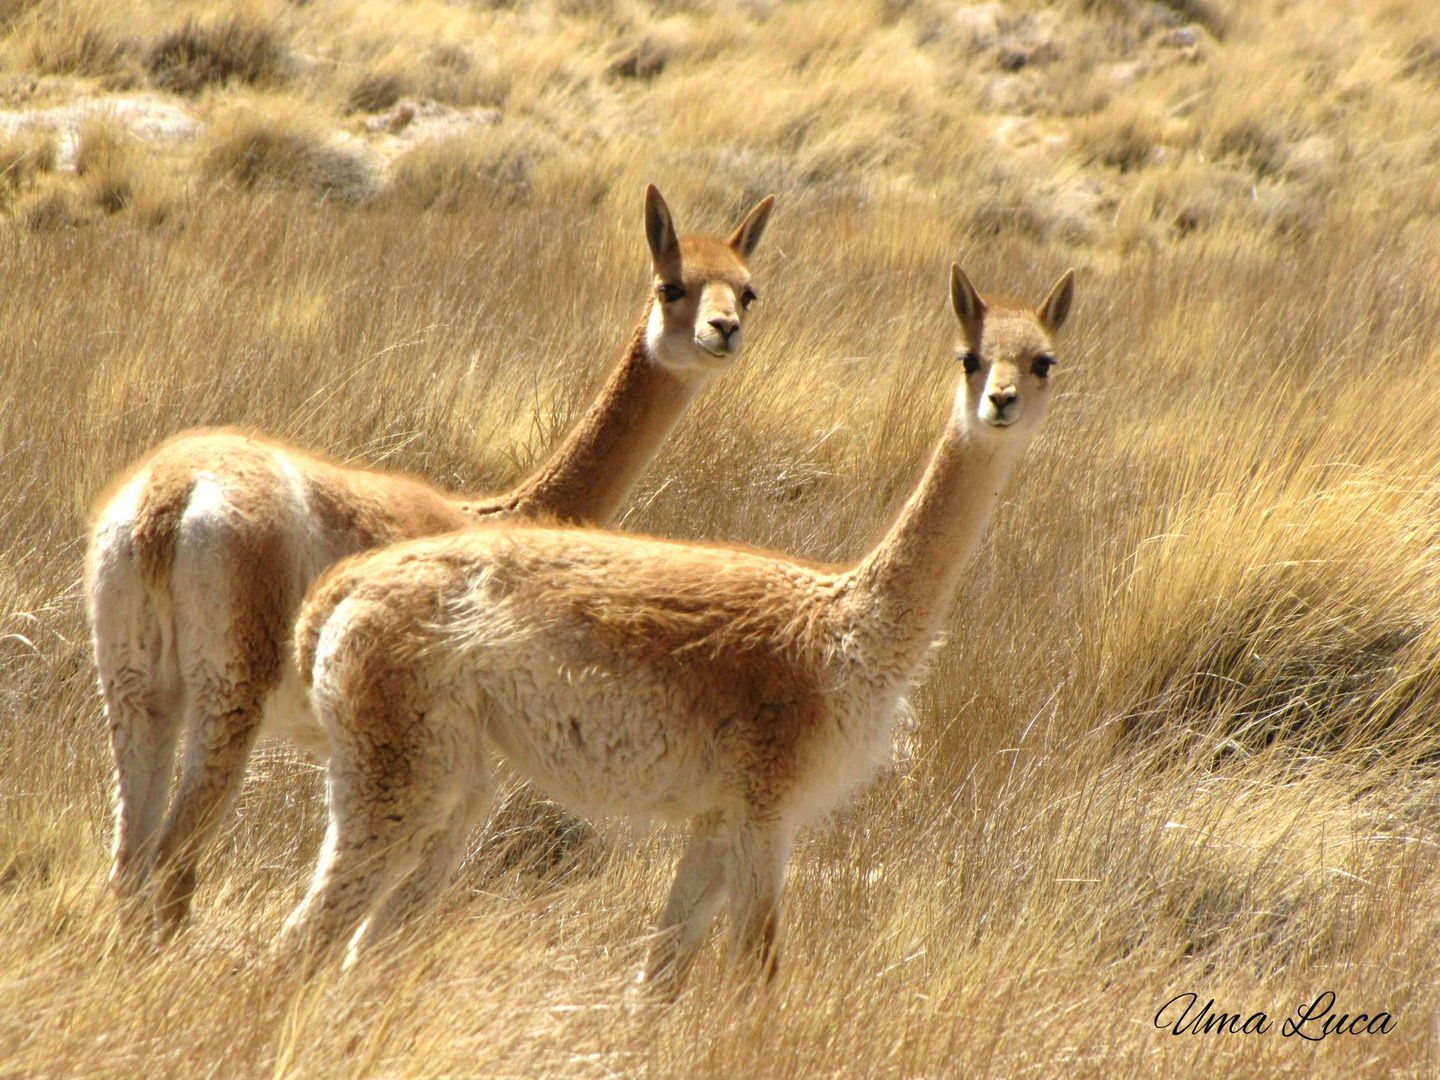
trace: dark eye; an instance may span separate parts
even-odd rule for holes
[[[1032,365],[1032,372],[1038,377],[1043,379],[1048,377],[1049,373],[1055,362],[1052,356],[1046,355],[1041,355],[1035,359]]]
[[[980,368],[980,359],[974,351],[966,351],[961,358],[965,371],[967,375],[974,374]]]
[[[740,299],[741,307],[747,309],[758,298],[758,294],[751,287],[747,286],[742,293]]]
[[[684,298],[686,294],[685,289],[681,286],[667,283],[660,285],[658,291],[663,301],[667,303],[671,303]]]

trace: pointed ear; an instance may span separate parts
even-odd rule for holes
[[[656,186],[649,183],[646,191],[645,214],[645,224],[647,241],[654,261],[657,265],[673,256],[678,246],[678,239],[668,207]]]
[[[774,194],[765,197],[749,212],[744,220],[729,238],[729,245],[744,259],[748,259],[755,248],[764,230],[774,203]]]
[[[1070,311],[1073,294],[1075,270],[1072,268],[1067,270],[1053,288],[1047,297],[1037,309],[1036,313],[1047,332],[1054,335],[1064,323]]]
[[[972,345],[976,344],[986,308],[984,303],[958,264],[954,262],[951,269],[950,289],[953,309],[965,332],[967,339]]]

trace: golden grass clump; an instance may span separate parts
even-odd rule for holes
[[[1164,140],[1164,126],[1158,118],[1144,110],[1118,110],[1107,111],[1079,123],[1076,130],[1077,147],[1083,162],[1126,173],[1137,171],[1149,163]]]
[[[37,5],[31,13],[13,20],[17,31],[14,47],[26,66],[40,73],[55,75],[94,76],[109,75],[123,70],[128,64],[133,45],[111,22],[100,16],[104,9],[96,5],[57,6]]]
[[[135,199],[139,172],[139,152],[131,136],[111,119],[91,119],[79,132],[74,163],[77,176],[81,178],[87,199],[107,214],[117,213],[131,205]]]
[[[423,142],[397,159],[385,198],[391,203],[419,210],[434,210],[452,213],[484,204],[524,201],[531,196],[535,171],[549,149],[524,133],[502,128],[490,128],[471,134]]]
[[[1133,670],[1123,682],[1132,703],[1108,706],[1124,718],[1127,735],[1188,732],[1198,739],[1223,740],[1223,749],[1263,747],[1278,741],[1312,751],[1356,746],[1370,752],[1435,754],[1427,735],[1440,687],[1435,556],[1440,520],[1429,522],[1435,492],[1424,484],[1409,491],[1395,476],[1337,467],[1316,489],[1305,483],[1299,491],[1261,482],[1243,498],[1216,498],[1138,552],[1129,574],[1130,600],[1112,614],[1108,628],[1126,652],[1144,657],[1145,674]],[[1112,657],[1109,666],[1126,664],[1124,657]]]
[[[287,44],[275,25],[237,14],[228,18],[206,23],[189,17],[177,28],[159,37],[145,54],[145,66],[156,86],[181,94],[195,94],[208,87],[232,82],[261,86],[276,85],[287,76],[289,60]]]
[[[226,182],[247,190],[305,190],[320,199],[354,203],[373,195],[377,181],[371,163],[361,151],[337,143],[314,122],[297,113],[264,114],[246,110],[222,119],[208,134],[200,168],[207,180]]]
[[[400,73],[395,71],[375,71],[364,74],[353,83],[347,92],[345,104],[346,111],[372,113],[381,112],[390,108],[399,102],[401,98],[411,91],[411,82]]]
[[[52,172],[56,165],[58,154],[57,140],[53,132],[37,126],[31,126],[22,129],[0,142],[0,189],[13,193],[31,185],[38,176]]]
[[[481,57],[459,43],[441,43],[415,51],[398,50],[359,75],[345,91],[344,108],[347,112],[374,113],[389,109],[403,98],[416,98],[459,107],[499,107],[505,103],[510,84],[510,76],[493,56]]]
[[[85,216],[77,205],[75,197],[70,190],[62,187],[47,187],[16,203],[13,213],[30,230],[38,232],[53,232],[76,227],[86,222]]]

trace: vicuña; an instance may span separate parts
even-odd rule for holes
[[[741,354],[744,313],[756,297],[747,264],[770,215],[773,196],[760,201],[728,239],[702,235],[678,237],[662,195],[651,185],[646,192],[645,230],[654,268],[654,292],[622,358],[598,398],[549,460],[511,492],[480,498],[448,494],[415,477],[342,465],[277,442],[230,430],[188,432],[160,446],[114,483],[95,514],[86,567],[86,584],[99,680],[112,740],[118,789],[111,883],[124,900],[151,882],[162,936],[170,933],[189,910],[199,857],[236,798],[257,733],[279,734],[322,756],[328,744],[309,710],[291,650],[294,620],[308,586],[326,567],[355,552],[489,521],[527,519],[604,523],[610,521],[698,389]],[[170,798],[177,744],[184,734],[177,792]]]
[[[406,918],[446,882],[493,790],[487,755],[494,750],[562,805],[582,813],[642,815],[689,823],[689,835],[642,979],[676,986],[723,901],[731,905],[734,953],[773,972],[783,875],[795,830],[861,785],[890,753],[892,717],[921,666],[968,560],[977,548],[1009,473],[1041,424],[1051,391],[1052,341],[1071,307],[1074,271],[1066,272],[1039,308],[984,303],[957,265],[951,275],[952,303],[964,332],[952,413],[919,485],[879,545],[853,567],[829,568],[748,549],[552,527],[483,527],[363,554],[332,569],[312,590],[297,621],[297,654],[331,743],[328,832],[310,892],[288,922],[286,949],[323,951],[349,935],[350,956]]]

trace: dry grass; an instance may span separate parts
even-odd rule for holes
[[[1440,437],[1440,180],[1432,54],[1440,19],[1422,0],[1296,4],[1020,2],[978,12],[938,3],[643,6],[625,1],[478,5],[358,1],[242,9],[305,60],[277,91],[216,84],[186,105],[208,126],[194,144],[141,142],[110,125],[81,133],[75,171],[24,166],[0,260],[0,463],[0,972],[0,1074],[36,1076],[1088,1076],[1433,1075],[1439,1070],[1440,740]],[[268,947],[311,871],[324,820],[318,771],[281,751],[266,753],[205,873],[193,927],[159,954],[119,942],[105,888],[111,773],[77,588],[86,504],[119,467],[162,437],[193,424],[242,423],[332,454],[415,470],[455,488],[494,489],[524,472],[581,409],[631,329],[646,279],[639,192],[660,181],[683,228],[722,224],[770,188],[782,197],[757,264],[761,294],[745,359],[696,404],[637,492],[625,528],[761,543],[824,559],[860,553],[907,491],[940,422],[954,377],[944,273],[958,257],[982,289],[1037,297],[1067,263],[1081,271],[1049,429],[1025,460],[918,694],[913,753],[851,808],[801,837],[789,877],[786,966],[768,992],[746,992],[709,952],[673,1008],[623,1006],[677,852],[674,837],[615,822],[562,836],[533,801],[511,799],[483,834],[442,906],[355,972],[300,983],[267,968]],[[177,24],[174,8],[136,1],[105,10],[48,0],[0,9],[0,50],[22,67],[40,26],[67,19],[150,43]],[[422,101],[431,50],[447,42],[505,73],[500,120]],[[1185,991],[1275,1023],[1268,1035],[1171,1035],[1151,1022],[1163,1002]],[[1343,1011],[1393,1014],[1389,1035],[1282,1038],[1280,1019],[1328,988]],[[109,174],[144,192],[208,177],[157,220],[134,201],[107,215],[85,193]],[[398,71],[410,119],[346,114],[346,95],[368,71]],[[339,201],[320,164],[337,145],[388,162],[366,195]],[[40,78],[39,104],[103,90],[97,73]],[[1001,49],[1055,49],[1008,71]],[[237,10],[214,3],[194,18],[218,26]],[[1166,36],[1199,21],[1197,46]]]
[[[299,112],[263,114],[244,109],[215,122],[207,135],[201,165],[201,174],[209,180],[227,182],[249,191],[295,190],[312,192],[317,198],[350,203],[362,201],[374,191],[375,179],[373,168],[362,151],[337,142],[312,119]]]
[[[208,87],[236,82],[254,85],[274,84],[283,81],[287,68],[287,48],[272,25],[236,14],[226,19],[207,24],[188,17],[179,27],[156,40],[145,55],[145,65],[157,87],[183,94],[195,94]]]
[[[10,194],[31,186],[39,176],[53,172],[57,160],[58,150],[53,132],[35,127],[26,127],[0,143],[0,189]]]

